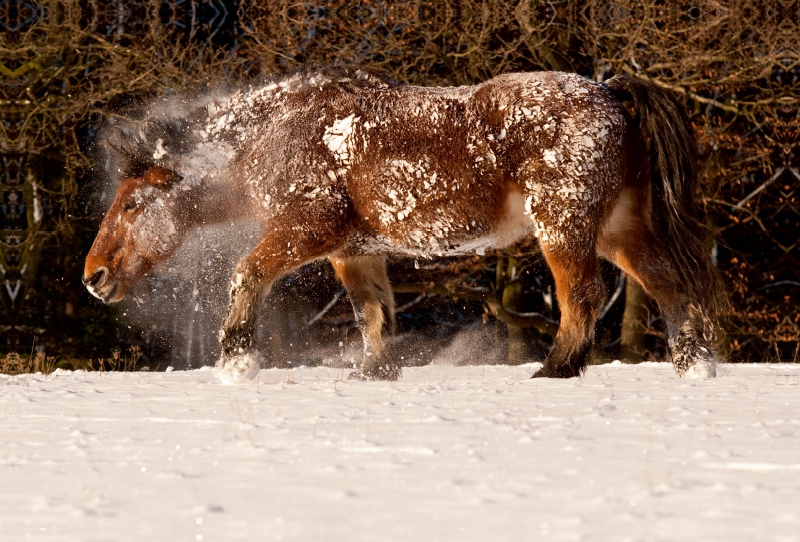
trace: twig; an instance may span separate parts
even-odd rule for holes
[[[598,320],[602,320],[620,296],[625,286],[626,280],[626,274],[623,272],[621,272],[619,281],[616,289],[598,318]]]
[[[786,169],[780,166],[775,172],[771,178],[763,183],[733,207],[737,209],[742,209],[743,205],[762,191],[768,186],[774,182]],[[795,168],[790,168],[795,175],[800,179],[800,175]]]
[[[346,289],[343,288],[337,292],[332,299],[322,310],[306,323],[304,327],[307,328],[313,325],[327,314],[338,302],[346,293]]]
[[[777,281],[759,288],[757,289],[762,290],[768,289],[773,287],[787,285],[800,286],[800,282],[796,281],[788,280],[784,280],[780,281]]]
[[[670,91],[685,95],[698,102],[712,105],[720,109],[737,114],[741,113],[737,107],[725,104],[699,95],[680,86],[669,84],[635,71],[626,65],[621,68],[630,75],[647,81],[657,86]]]
[[[488,290],[484,290],[460,288],[450,284],[438,284],[430,282],[427,283],[413,283],[393,285],[394,293],[414,293],[437,294],[472,301],[480,301],[485,303],[496,317],[507,324],[517,327],[524,328],[536,327],[541,333],[554,336],[558,328],[558,322],[554,321],[539,313],[518,313],[505,308],[499,300]]]
[[[395,308],[395,313],[400,313],[417,304],[428,296],[425,293],[421,293],[413,300],[405,304]]]

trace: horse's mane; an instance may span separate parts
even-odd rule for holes
[[[294,68],[285,72],[268,76],[262,80],[261,84],[279,83],[297,78],[301,84],[307,84],[317,86],[323,86],[333,85],[347,87],[360,86],[373,88],[377,86],[395,86],[399,83],[378,71],[370,68],[348,65],[321,65],[309,64]]]
[[[156,165],[172,169],[180,158],[193,150],[198,141],[197,130],[208,118],[207,105],[213,101],[230,96],[235,89],[205,89],[199,90],[187,90],[181,93],[159,99],[146,106],[129,111],[128,114],[111,117],[99,133],[99,148],[105,153],[106,172],[111,178],[118,179],[140,175],[150,167]],[[395,81],[374,70],[352,66],[327,66],[305,65],[282,73],[269,75],[245,84],[240,88],[251,89],[289,81],[296,87],[308,86],[323,87],[335,86],[345,91],[360,87],[385,87],[399,85]]]
[[[208,118],[206,106],[215,98],[211,92],[196,93],[187,93],[182,96],[172,96],[155,101],[148,106],[126,115],[110,117],[99,133],[99,148],[104,154],[106,172],[110,178],[120,180],[124,178],[140,175],[149,168],[156,165],[172,169],[178,159],[193,149],[198,140],[196,129]]]

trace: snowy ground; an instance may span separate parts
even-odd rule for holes
[[[583,380],[529,380],[536,366],[433,366],[405,369],[402,380],[394,384],[341,381],[342,371],[326,368],[262,371],[254,384],[221,386],[210,371],[158,373],[61,373],[50,376],[0,377],[0,540],[151,541],[305,540],[314,541],[718,540],[800,540],[800,365],[728,365],[716,380],[680,381],[667,364],[648,363],[637,366],[591,366]]]

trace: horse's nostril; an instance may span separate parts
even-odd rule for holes
[[[108,272],[107,268],[101,267],[90,277],[83,277],[84,284],[89,286],[94,287],[101,285],[105,282]]]

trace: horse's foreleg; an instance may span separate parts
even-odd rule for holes
[[[275,280],[289,271],[307,262],[326,255],[333,246],[333,237],[329,235],[318,235],[313,232],[298,233],[282,224],[283,227],[275,229],[269,227],[253,251],[239,262],[231,282],[230,299],[228,310],[219,334],[222,356],[218,364],[219,369],[231,374],[234,379],[243,374],[252,373],[258,363],[251,351],[258,307]]]
[[[550,377],[567,378],[581,375],[586,365],[586,359],[593,345],[594,325],[605,296],[605,289],[599,274],[598,261],[593,248],[589,250],[570,250],[566,248],[553,248],[543,244],[542,248],[555,279],[556,293],[561,313],[561,321],[552,349],[543,366],[533,377]]]
[[[354,311],[356,321],[362,332],[364,344],[364,352],[362,364],[350,378],[394,380],[399,378],[401,370],[395,361],[386,355],[382,334],[384,329],[394,333],[394,301],[386,270],[386,264],[384,255],[372,256],[333,257],[329,259],[348,292]]]

